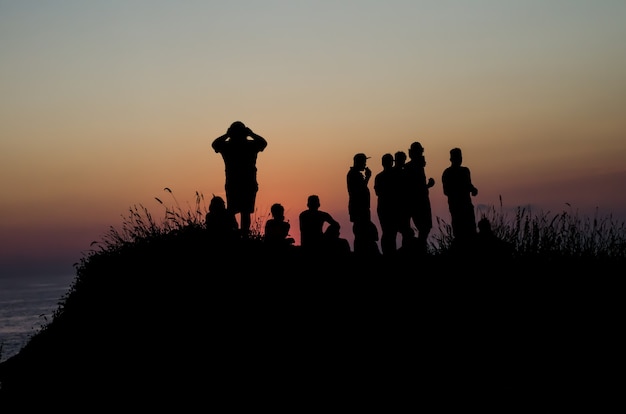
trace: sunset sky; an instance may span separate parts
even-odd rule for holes
[[[205,196],[207,205],[212,194],[225,196],[223,158],[212,150],[210,143],[238,119],[269,142],[258,158],[257,219],[265,221],[272,203],[283,203],[294,237],[299,244],[298,215],[305,208],[308,195],[319,194],[322,207],[342,223],[341,236],[353,241],[347,214],[346,175],[355,153],[365,152],[373,175],[381,171],[381,155],[406,150],[414,140],[425,146],[427,176],[436,179],[430,195],[434,216],[450,222],[440,174],[449,164],[449,149],[460,146],[479,193],[474,202],[478,209],[502,204],[505,211],[528,205],[534,212],[570,210],[583,215],[610,214],[619,220],[626,220],[626,2],[621,0],[419,0],[141,1],[29,1],[0,0],[0,274],[27,272],[73,273],[73,265],[112,227],[119,227],[132,206],[145,205],[159,221],[166,205],[194,206],[196,192]],[[376,202],[371,182],[373,213]]]

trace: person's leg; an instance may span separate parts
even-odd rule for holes
[[[242,212],[240,216],[241,225],[240,228],[242,237],[246,238],[248,237],[250,233],[251,221],[251,214],[249,213]]]
[[[396,243],[397,228],[395,224],[396,220],[393,216],[388,216],[383,214],[379,214],[379,221],[381,228],[382,235],[381,236],[381,247],[382,253],[387,255],[394,254],[397,248]]]

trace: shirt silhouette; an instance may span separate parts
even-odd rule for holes
[[[205,226],[209,236],[209,240],[214,243],[218,243],[231,241],[236,238],[238,231],[238,224],[235,217],[226,207],[224,199],[218,196],[213,196],[209,205],[208,211],[205,217]]]
[[[340,225],[329,213],[319,209],[321,204],[318,195],[310,195],[307,200],[307,210],[302,211],[299,216],[300,239],[300,246],[308,251],[321,250],[324,240],[324,226],[328,226],[326,230],[332,225],[337,227],[338,233]]]
[[[265,226],[264,241],[270,245],[276,247],[293,245],[294,241],[294,238],[289,237],[290,227],[291,226],[289,222],[285,221],[284,208],[280,203],[274,203],[271,207],[272,218],[267,220]]]
[[[227,207],[234,214],[240,214],[240,228],[243,236],[248,237],[251,224],[251,215],[254,211],[257,192],[258,192],[257,171],[256,163],[258,153],[263,151],[267,145],[267,140],[253,132],[240,121],[234,121],[225,134],[215,139],[211,144],[214,151],[221,154],[225,165],[225,190]]]

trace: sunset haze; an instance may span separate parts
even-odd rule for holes
[[[237,119],[268,141],[268,147],[258,155],[257,221],[267,220],[272,203],[281,203],[299,245],[298,217],[311,193],[319,195],[322,208],[342,223],[341,235],[352,243],[353,235],[347,213],[346,175],[355,153],[366,153],[373,176],[382,170],[381,155],[407,149],[414,140],[425,146],[426,174],[436,180],[430,194],[434,218],[450,221],[440,176],[449,163],[449,149],[459,146],[479,193],[473,200],[478,213],[488,205],[510,211],[524,205],[537,212],[566,210],[585,215],[608,215],[626,221],[626,2],[605,0],[455,1],[193,1],[23,2],[0,0],[0,259],[0,276],[25,272],[73,272],[72,266],[112,227],[119,227],[132,206],[145,206],[159,222],[167,206],[195,209],[196,192],[208,203],[212,194],[224,196],[224,162],[210,146]],[[372,215],[376,224],[376,198],[370,181]]]

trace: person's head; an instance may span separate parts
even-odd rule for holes
[[[399,167],[403,166],[405,164],[407,157],[406,153],[403,151],[397,151],[394,156],[394,161],[396,166]]]
[[[368,157],[363,153],[358,153],[354,155],[353,160],[353,166],[359,170],[361,170],[365,169],[367,162]]]
[[[231,125],[228,130],[228,136],[232,138],[246,138],[247,136],[247,128],[243,122],[239,121],[234,121]]]
[[[312,210],[318,210],[320,206],[320,201],[318,195],[310,195],[307,200],[307,207]]]
[[[394,158],[392,154],[391,153],[387,153],[382,156],[381,160],[383,168],[384,169],[389,169],[393,167],[394,162]]]
[[[209,204],[209,212],[216,212],[225,211],[226,207],[225,202],[223,198],[219,196],[213,196]]]
[[[461,165],[462,161],[462,152],[460,148],[454,148],[450,150],[450,160],[453,165]]]
[[[276,203],[271,206],[270,210],[272,215],[275,219],[284,219],[284,208],[280,203]]]
[[[410,147],[408,151],[409,157],[413,159],[417,159],[419,157],[424,154],[424,149],[420,142],[414,141],[410,146]]]
[[[490,234],[492,231],[490,220],[485,217],[484,217],[479,220],[479,221],[477,225],[478,229],[481,234]]]

